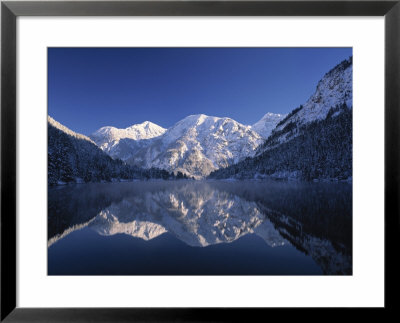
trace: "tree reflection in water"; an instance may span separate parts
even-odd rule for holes
[[[313,258],[325,274],[352,274],[352,189],[350,184],[271,182],[257,182],[253,181],[239,182],[203,182],[181,181],[175,182],[148,182],[88,184],[54,188],[49,189],[48,224],[48,247],[75,231],[87,227],[102,235],[125,234],[148,241],[167,232],[191,247],[203,247],[223,243],[229,243],[249,234],[254,234],[260,237],[271,247],[290,245]]]

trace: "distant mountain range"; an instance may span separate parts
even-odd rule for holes
[[[64,126],[48,116],[48,185],[60,185],[72,182],[82,183],[85,182],[91,182],[124,180],[156,178],[170,179],[175,178],[174,174],[170,174],[166,170],[162,170],[153,168],[149,169],[141,169],[127,164],[121,160],[112,158],[104,152],[89,138],[81,134],[76,133]]]
[[[103,127],[93,133],[90,137],[100,148],[114,158],[118,158],[132,165],[145,168],[154,167],[165,169],[171,172],[180,171],[184,174],[198,178],[209,175],[211,171],[234,164],[246,157],[254,155],[256,149],[271,132],[278,122],[283,119],[284,115],[268,113],[258,122],[252,126],[246,126],[232,119],[207,116],[202,114],[189,116],[181,120],[168,130],[148,121],[141,124],[137,124],[125,129],[119,129],[111,127]]]
[[[58,130],[63,131],[66,135],[85,140],[95,145],[115,160],[120,160],[129,165],[142,169],[159,168],[175,174],[179,172],[185,175],[199,179],[222,167],[226,167],[238,162],[246,157],[254,155],[258,146],[263,143],[268,134],[285,115],[268,113],[258,122],[253,126],[243,125],[230,118],[222,118],[207,116],[202,114],[189,116],[181,120],[167,130],[149,121],[133,125],[125,129],[120,129],[108,126],[101,128],[88,137],[74,132],[49,117],[49,125],[57,124]]]
[[[167,172],[158,177],[169,177],[168,173],[200,179],[209,176],[213,178],[241,178],[268,177],[291,178],[310,180],[317,179],[351,179],[352,147],[352,58],[340,63],[326,74],[318,84],[315,93],[304,103],[287,115],[268,113],[252,126],[242,124],[228,117],[220,118],[201,114],[188,116],[167,129],[148,121],[122,129],[108,126],[100,128],[88,137],[75,133],[49,117],[49,126],[58,130],[49,132],[49,165],[56,160],[53,156],[54,151],[65,150],[54,167],[49,167],[53,175],[61,164],[61,160],[75,161],[69,166],[74,168],[70,172],[78,174],[77,178],[83,174],[77,169],[83,166],[76,161],[87,160],[91,154],[94,159],[107,160],[107,165],[114,169],[106,176],[99,175],[101,167],[91,164],[97,170],[95,176],[85,176],[88,180],[130,177],[133,173],[153,169],[163,170]],[[132,166],[130,173],[126,171],[123,176],[115,168],[114,161],[125,170]],[[53,140],[53,134],[70,140]],[[80,149],[83,145],[90,148]],[[62,145],[63,149],[56,145]]]
[[[113,127],[108,126],[100,128],[90,136],[93,140],[101,149],[107,153],[116,157],[118,156],[118,147],[121,140],[126,139],[130,139],[134,141],[138,141],[142,140],[149,139],[160,136],[168,130],[146,120],[144,123],[138,124],[133,125],[125,129],[120,129]]]

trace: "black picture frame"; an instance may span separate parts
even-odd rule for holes
[[[379,1],[271,1],[262,1],[77,1],[44,1],[2,1],[1,6],[1,242],[1,289],[0,298],[1,321],[10,322],[79,322],[94,321],[99,322],[158,321],[242,321],[243,315],[249,320],[266,319],[265,311],[275,311],[279,315],[286,315],[288,309],[252,309],[204,308],[200,309],[168,308],[79,308],[60,308],[56,309],[44,308],[17,308],[16,263],[16,184],[16,132],[16,20],[18,16],[384,16],[385,22],[385,308],[368,311],[369,315],[381,315],[383,310],[395,310],[397,305],[396,297],[393,292],[398,285],[398,275],[395,263],[399,253],[399,192],[400,160],[399,137],[400,105],[400,0],[390,1],[383,0]],[[326,309],[333,315],[332,310]]]

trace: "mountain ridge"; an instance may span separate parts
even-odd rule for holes
[[[109,153],[114,146],[122,139],[142,140],[149,139],[160,136],[165,133],[166,129],[156,124],[149,121],[145,121],[139,124],[134,124],[126,128],[122,129],[110,126],[101,127],[89,136],[103,151]]]
[[[306,102],[293,110],[282,120],[277,125],[266,142],[261,148],[270,148],[290,140],[298,134],[296,130],[309,123],[326,119],[331,109],[344,104],[352,110],[352,56],[348,59],[344,60],[328,71],[318,83],[314,92]],[[271,137],[275,137],[272,142]]]
[[[255,153],[256,148],[262,143],[262,137],[249,126],[240,123],[228,117],[222,117],[208,116],[204,114],[193,114],[180,120],[162,134],[151,138],[139,140],[132,140],[128,138],[121,139],[109,149],[105,149],[114,158],[119,158],[131,165],[147,168],[154,167],[160,168],[175,172],[179,171],[189,176],[201,178],[207,175],[212,171],[222,166],[226,166]]]
[[[48,116],[48,185],[61,185],[69,183],[76,183],[126,180],[156,178],[170,179],[176,177],[166,171],[152,168],[146,170],[136,167],[128,165],[119,159],[113,159],[96,145],[89,137],[75,132]]]
[[[325,180],[336,180],[352,181],[352,56],[337,65],[332,69],[319,81],[315,91],[305,103],[294,109],[284,118],[280,121],[265,142],[257,148],[255,156],[247,158],[239,163],[215,171],[210,174],[210,178],[218,179],[229,178],[270,178],[312,181]]]
[[[101,127],[88,137],[74,132],[48,116],[48,122],[57,129],[77,139],[81,139],[95,145],[114,160],[120,160],[131,166],[143,169],[155,168],[178,174],[201,179],[221,170],[220,174],[230,175],[233,171],[235,175],[241,173],[239,168],[242,162],[255,157],[266,158],[265,152],[280,147],[280,152],[287,154],[286,158],[295,158],[291,151],[292,147],[301,154],[307,150],[309,154],[320,156],[319,167],[326,167],[325,156],[320,154],[316,129],[324,133],[325,149],[333,149],[329,158],[348,163],[349,158],[341,158],[336,136],[334,132],[341,128],[350,137],[351,126],[344,118],[335,118],[342,113],[348,118],[352,119],[352,57],[338,64],[325,74],[318,83],[314,92],[307,101],[287,114],[266,113],[259,121],[252,125],[244,125],[228,117],[219,117],[202,114],[188,115],[167,129],[148,121],[122,129],[109,126]],[[293,168],[294,164],[299,165],[298,161],[286,160],[285,167],[277,169],[282,176],[300,177],[309,179],[317,173],[307,171],[307,176],[303,175],[306,165],[300,166],[300,173]],[[346,144],[343,148],[343,153],[348,154],[352,144],[345,137],[341,138]],[[264,159],[261,173],[271,175],[271,167],[266,167]],[[269,165],[277,165],[276,160],[283,160],[275,149],[276,161],[269,160]],[[340,169],[349,175],[349,169],[340,164]],[[302,149],[300,145],[308,145],[315,150]],[[332,133],[326,133],[320,125],[325,125]],[[290,142],[295,143],[296,147],[281,146]],[[302,136],[299,140],[293,141],[298,136]],[[288,174],[287,167],[292,168]],[[261,167],[253,165],[257,170]],[[246,169],[250,166],[246,164]]]

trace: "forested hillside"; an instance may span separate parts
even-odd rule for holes
[[[175,178],[175,176],[167,171],[153,168],[151,169],[142,169],[128,165],[119,159],[113,159],[96,146],[88,137],[75,133],[49,117],[48,120],[48,185],[54,185],[72,182],[93,182],[106,181],[156,178],[169,179]],[[182,178],[182,174],[178,174]]]
[[[281,131],[287,132],[290,137],[290,132],[297,131],[297,136],[290,140],[263,152],[253,158],[248,158],[237,164],[212,172],[209,177],[214,179],[231,178],[259,178],[268,177],[290,179],[313,180],[317,179],[334,180],[350,180],[352,176],[352,110],[344,104],[331,109],[324,120],[317,120],[302,126],[298,129],[290,123]],[[274,144],[275,136],[282,136],[281,132],[275,132],[266,140],[270,145]]]

